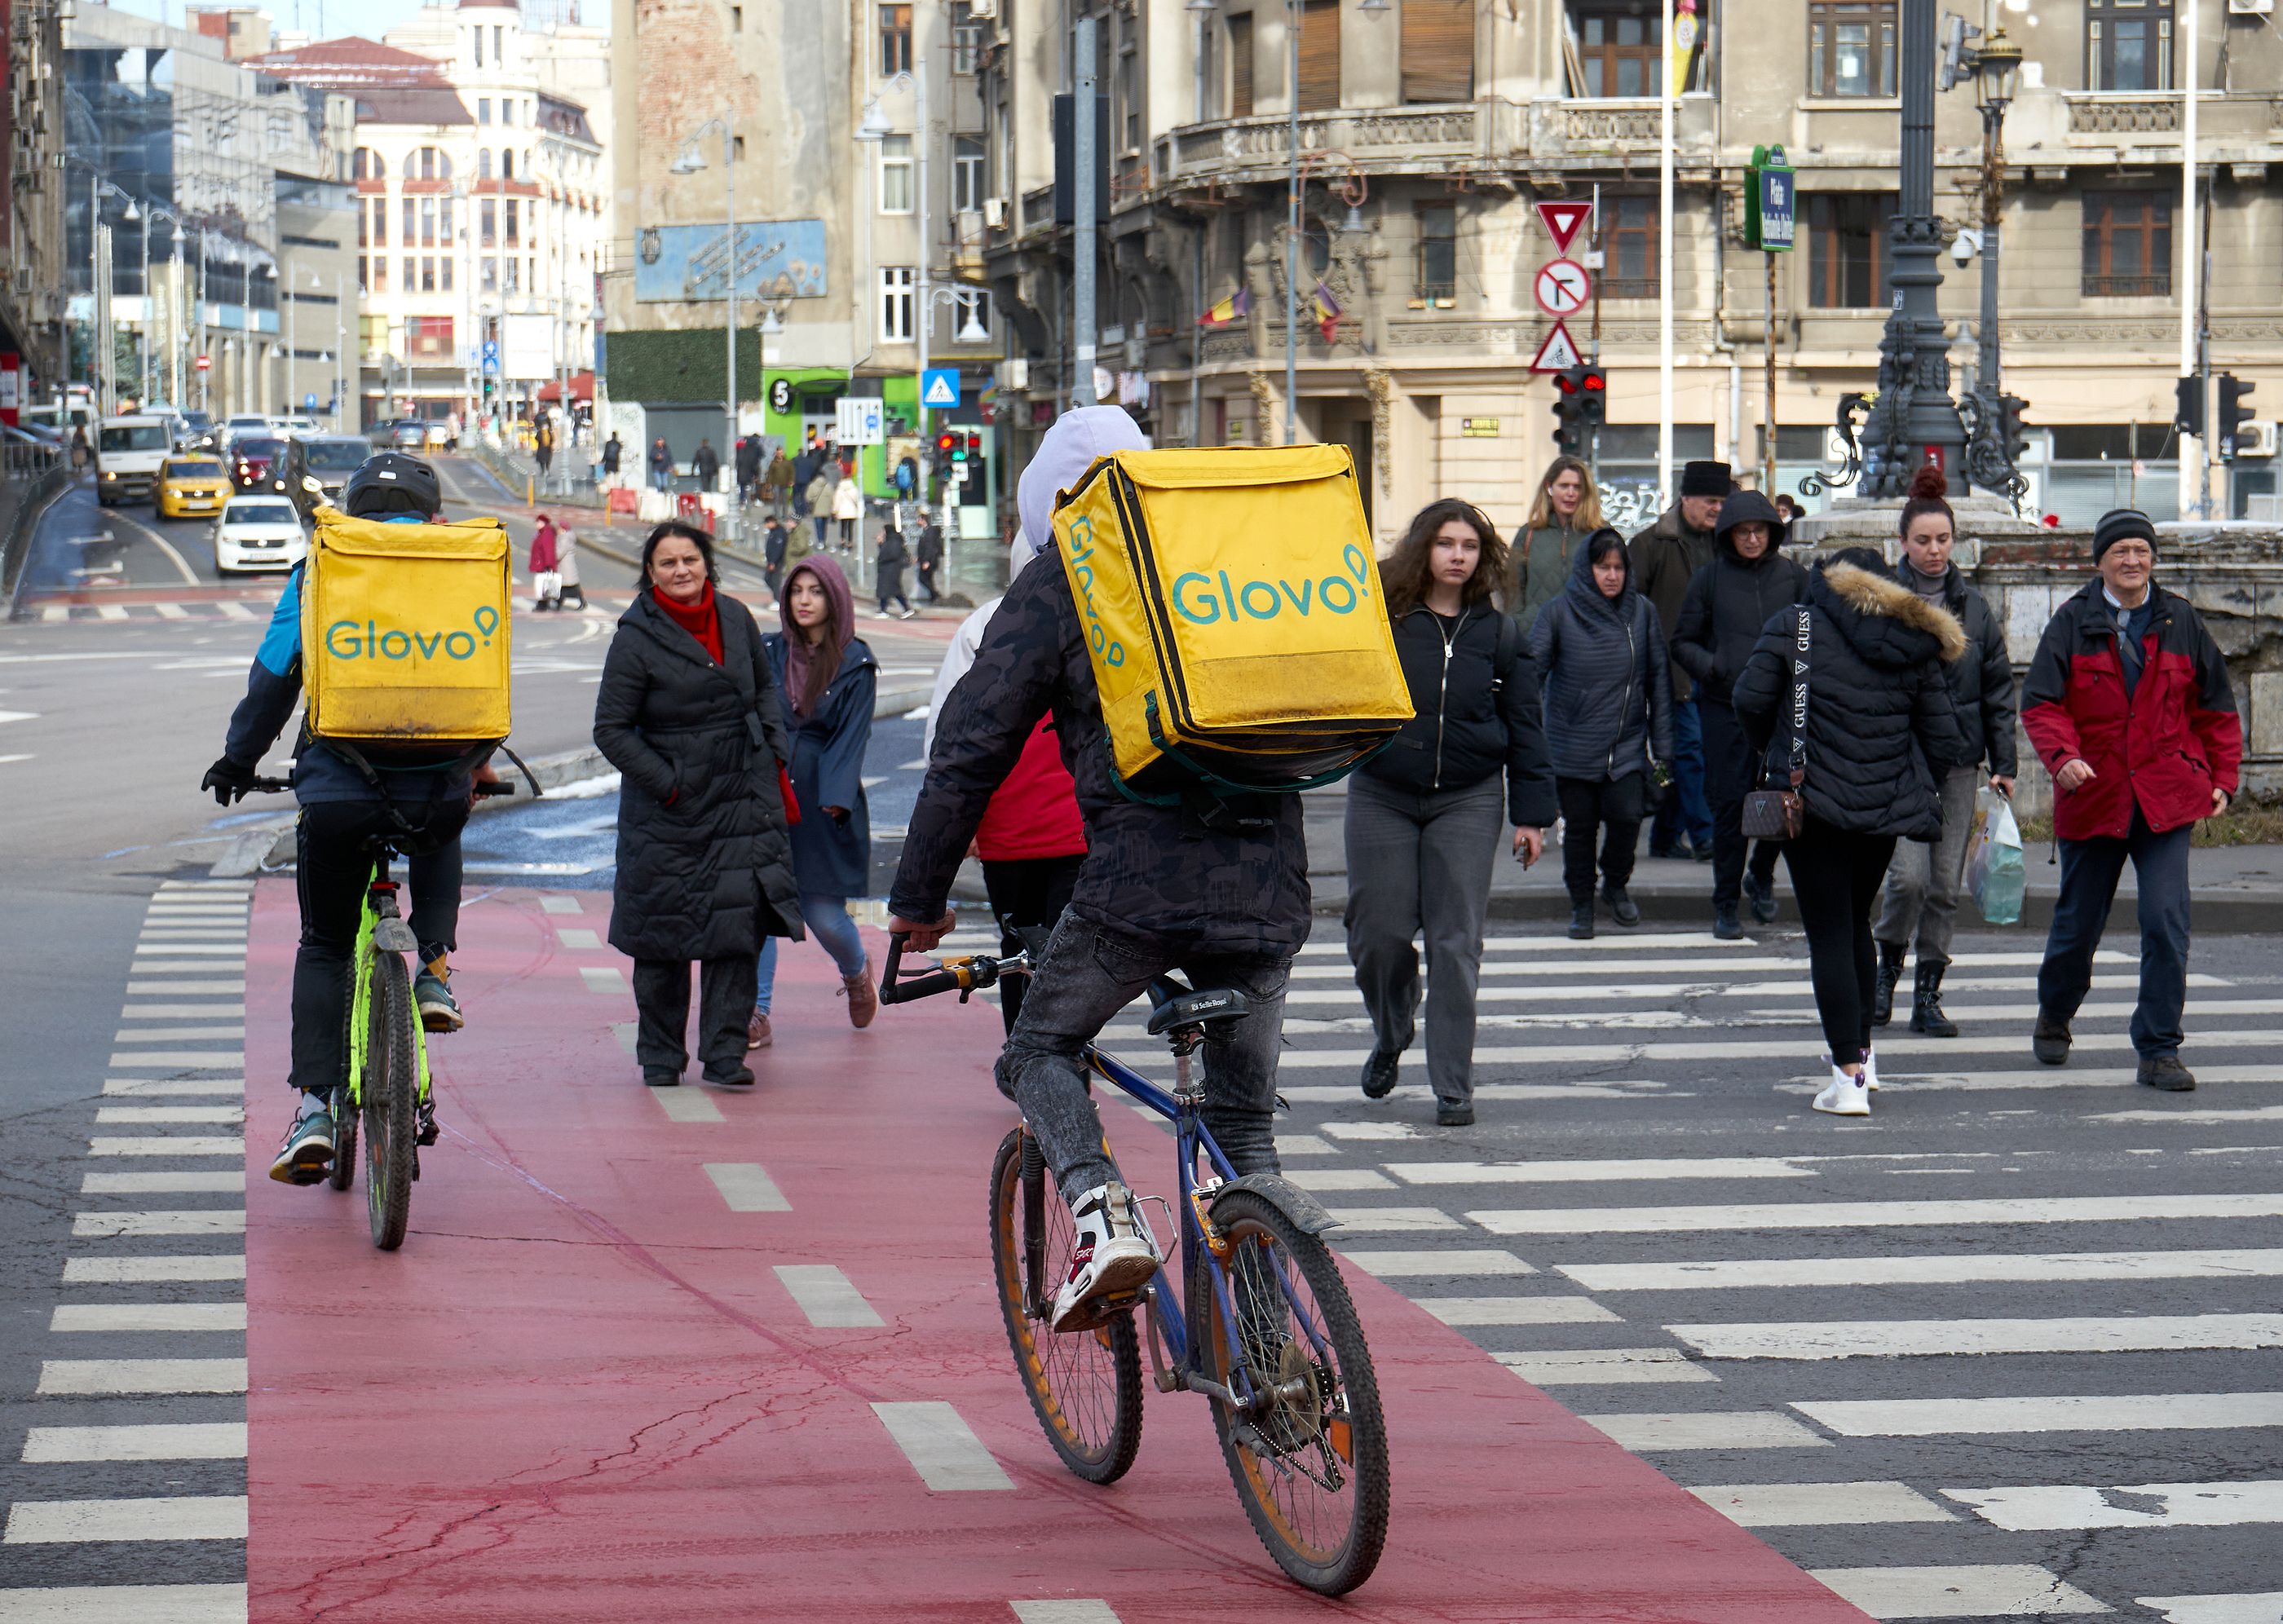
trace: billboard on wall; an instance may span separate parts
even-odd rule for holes
[[[554,330],[556,320],[549,315],[505,315],[501,321],[500,356],[501,376],[510,381],[543,380],[553,376],[555,369]]]
[[[638,233],[635,286],[638,301],[697,301],[725,298],[728,227],[724,225],[645,227]],[[821,297],[826,294],[826,239],[823,221],[813,220],[738,223],[736,286],[741,297]]]

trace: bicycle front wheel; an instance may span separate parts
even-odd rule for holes
[[[335,1090],[331,1096],[335,1131],[334,1158],[327,1177],[327,1183],[333,1191],[347,1192],[353,1183],[358,1141],[358,1114],[350,1107],[348,1089],[344,1086]]]
[[[1358,1317],[1331,1254],[1318,1238],[1301,1232],[1274,1203],[1248,1189],[1224,1195],[1212,1210],[1227,1244],[1225,1283],[1236,1321],[1236,1339],[1253,1388],[1268,1396],[1251,1413],[1212,1401],[1216,1429],[1235,1487],[1258,1537],[1280,1566],[1299,1583],[1325,1595],[1344,1595],[1368,1579],[1383,1551],[1391,1499],[1386,1439],[1374,1370]],[[1224,1307],[1206,1270],[1191,1298],[1200,1308],[1195,1334],[1204,1339],[1207,1366],[1224,1385],[1234,1387]]]
[[[1142,1404],[1140,1348],[1131,1309],[1088,1327],[1058,1334],[1050,1328],[1046,1314],[1070,1268],[1075,1232],[1069,1211],[1044,1166],[1035,1139],[1018,1130],[1005,1137],[994,1160],[991,1181],[991,1239],[999,1299],[1017,1370],[1043,1431],[1069,1471],[1092,1483],[1110,1484],[1130,1469],[1139,1448]]]
[[[373,1243],[383,1251],[399,1248],[405,1237],[417,1153],[418,1064],[417,1021],[403,959],[394,952],[376,952],[370,996],[371,1034],[362,1088],[362,1115],[369,1216]]]

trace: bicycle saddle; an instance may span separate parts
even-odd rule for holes
[[[1152,1037],[1178,1027],[1238,1020],[1249,1013],[1249,1004],[1243,993],[1232,989],[1211,989],[1180,993],[1154,1006],[1145,1030]]]

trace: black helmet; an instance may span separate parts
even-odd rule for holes
[[[401,512],[432,519],[441,510],[440,486],[432,467],[424,460],[386,449],[366,459],[350,477],[344,488],[341,509],[351,517],[383,517]]]

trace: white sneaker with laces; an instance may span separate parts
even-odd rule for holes
[[[1162,1261],[1128,1189],[1114,1180],[1086,1193],[1071,1204],[1075,1232],[1070,1275],[1057,1294],[1050,1323],[1056,1333],[1084,1325],[1091,1304],[1098,1299],[1137,1293],[1157,1272]]]
[[[1816,1111],[1839,1115],[1867,1117],[1871,1113],[1867,1089],[1862,1078],[1850,1075],[1841,1068],[1833,1066],[1831,1083],[1813,1100],[1812,1106]]]
[[[1866,1048],[1863,1064],[1863,1078],[1866,1090],[1870,1092],[1879,1092],[1881,1085],[1877,1073],[1874,1049]]]

